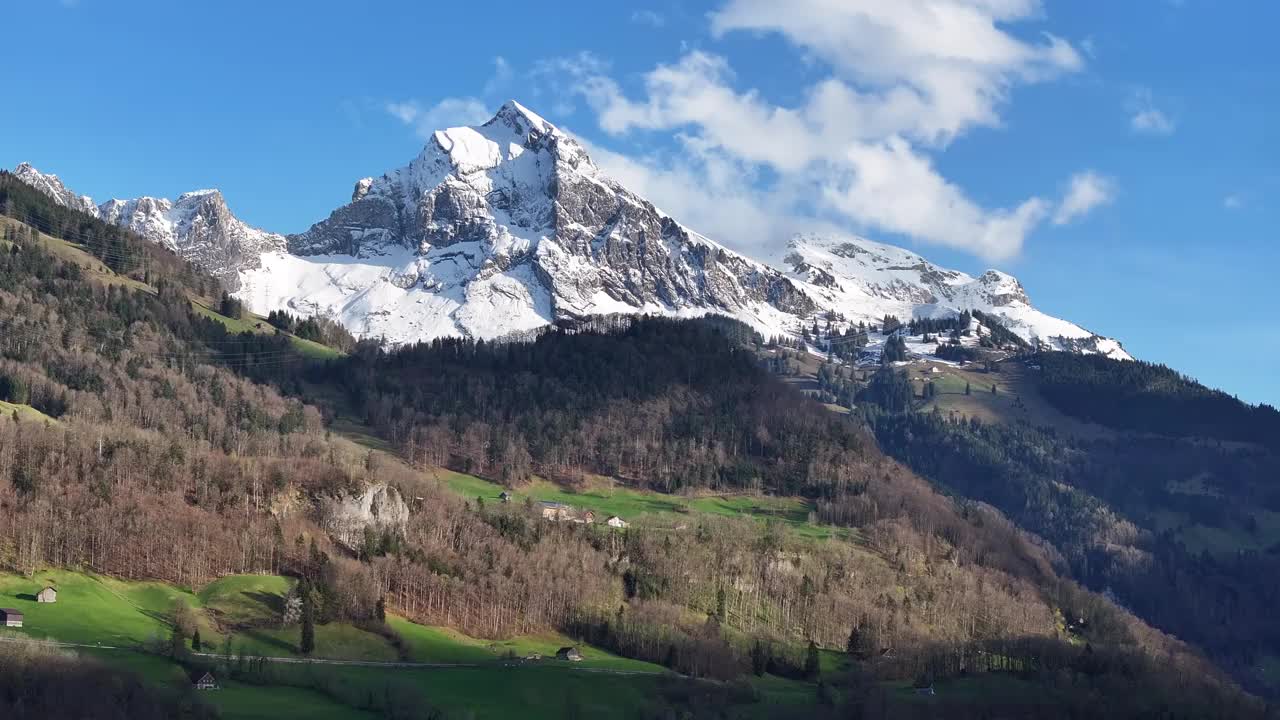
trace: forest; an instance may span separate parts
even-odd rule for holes
[[[1245,405],[1156,366],[1057,353],[1041,353],[1014,360],[1045,371],[1035,375],[1047,398],[1064,411],[1126,432],[1147,414],[1163,414],[1160,426],[1173,436],[1131,435],[1082,439],[1022,423],[992,423],[913,410],[912,390],[900,375],[875,377],[864,394],[862,412],[885,451],[952,493],[993,504],[1021,526],[1047,538],[1068,562],[1071,575],[1096,590],[1112,593],[1127,607],[1151,623],[1206,650],[1215,661],[1244,678],[1280,644],[1280,627],[1273,609],[1280,600],[1280,543],[1245,553],[1212,553],[1189,547],[1158,520],[1169,512],[1185,515],[1188,523],[1257,535],[1256,511],[1280,512],[1280,455],[1259,445],[1206,442],[1196,435],[1207,413],[1213,413],[1215,438],[1247,441],[1274,411]],[[1194,477],[1207,489],[1190,493],[1173,482]],[[1086,390],[1065,392],[1072,377],[1089,377]],[[1126,397],[1125,412],[1109,413],[1116,397]]]
[[[0,174],[4,211],[71,235],[94,258],[118,262],[115,276],[57,254],[27,226],[8,225],[0,244],[0,400],[32,410],[0,419],[0,568],[26,574],[54,566],[197,587],[225,574],[263,572],[301,577],[314,622],[375,622],[384,610],[488,639],[551,628],[694,677],[725,681],[761,673],[821,680],[834,714],[887,711],[877,684],[991,671],[1017,673],[1075,698],[1059,709],[1066,718],[1113,705],[1113,696],[1144,688],[1134,718],[1156,703],[1176,717],[1263,717],[1266,711],[1184,644],[1071,580],[1059,549],[1024,531],[992,505],[940,492],[920,475],[884,454],[863,417],[836,415],[785,385],[762,365],[755,351],[761,340],[743,326],[722,320],[608,319],[551,330],[531,342],[496,344],[451,339],[391,350],[364,341],[336,360],[302,356],[282,333],[232,333],[192,301],[223,308],[214,282],[161,250],[59,209]],[[765,492],[804,498],[833,539],[817,541],[780,522],[700,515],[679,524],[642,520],[621,534],[593,526],[543,522],[533,508],[458,497],[432,478],[432,468],[454,468],[517,487],[538,475],[572,487],[597,474],[664,493]],[[372,538],[355,550],[333,539],[313,508],[378,482],[414,501],[408,521],[395,538]],[[345,412],[391,445],[394,455],[376,454],[334,433],[332,420]],[[810,647],[850,653],[857,670],[818,678]],[[14,665],[4,665],[0,681],[12,689]],[[306,320],[277,316],[274,321],[296,329]]]

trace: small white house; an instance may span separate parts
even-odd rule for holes
[[[47,586],[37,594],[37,603],[56,603],[57,599],[57,590],[51,586]]]
[[[23,627],[24,616],[21,612],[15,609],[5,608],[0,608],[0,619],[3,619],[3,627]]]
[[[216,679],[211,672],[198,670],[191,673],[191,678],[192,686],[197,690],[215,690],[219,689]]]
[[[616,516],[611,516],[606,520],[606,524],[610,527],[615,528],[625,528],[629,527],[629,523],[626,521],[615,515]]]

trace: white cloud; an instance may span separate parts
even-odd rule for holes
[[[860,102],[899,111],[900,131],[929,142],[944,143],[974,125],[993,126],[999,123],[997,110],[1013,84],[1047,79],[1083,67],[1083,58],[1067,41],[1045,33],[1040,43],[1026,42],[1005,31],[999,25],[1036,18],[1041,10],[1036,0],[794,0],[782,4],[772,0],[733,0],[712,15],[712,31],[718,35],[743,30],[780,33],[797,46],[831,64],[838,77],[870,90]]]
[[[1057,225],[1066,225],[1088,214],[1097,208],[1114,201],[1116,190],[1114,181],[1090,170],[1075,174],[1070,180],[1066,191],[1054,214],[1053,223]]]
[[[1224,198],[1223,203],[1224,208],[1231,210],[1235,210],[1242,209],[1245,204],[1244,198],[1237,194],[1229,194]]]
[[[502,56],[494,56],[493,61],[493,73],[484,84],[482,95],[491,102],[473,96],[447,97],[431,104],[412,99],[403,101],[385,103],[384,109],[405,124],[413,128],[418,136],[423,139],[429,138],[433,132],[451,127],[477,125],[487,121],[493,114],[492,109],[502,101],[497,99],[509,86],[514,74],[507,60]]]
[[[1171,135],[1176,129],[1176,123],[1170,116],[1155,106],[1152,93],[1149,89],[1141,88],[1132,94],[1127,106],[1130,113],[1130,126],[1134,132],[1156,135]]]
[[[697,185],[727,166],[764,178],[765,189],[750,197],[753,208],[767,198],[770,215],[865,227],[972,252],[993,260],[1017,255],[1027,235],[1052,212],[1050,203],[1033,196],[1007,208],[983,208],[940,174],[927,153],[942,151],[952,139],[975,127],[999,126],[1001,109],[1013,85],[1041,81],[1081,68],[1083,61],[1071,44],[1050,35],[1030,43],[1002,29],[1005,23],[1036,18],[1040,6],[1033,0],[801,0],[784,4],[766,0],[731,0],[711,17],[715,35],[739,31],[779,33],[829,68],[827,76],[803,89],[796,104],[778,105],[756,90],[736,88],[738,80],[727,58],[696,50],[643,75],[643,93],[633,100],[610,75],[606,64],[589,54],[543,64],[539,71],[586,100],[604,131],[617,135],[635,131],[676,131],[691,151],[676,164],[652,158],[642,164],[646,180],[668,171]],[[674,208],[669,211],[710,233],[722,234],[718,225],[700,225]]]
[[[848,217],[880,230],[904,234],[928,242],[968,251],[989,259],[1005,259],[1017,253],[1028,233],[1043,220],[1048,211],[1048,203],[1034,196],[1012,209],[985,210],[970,201],[960,189],[940,176],[925,157],[917,153],[901,138],[892,138],[885,143],[852,145],[848,151],[849,166],[845,178],[823,190],[828,204]]]
[[[660,28],[664,26],[666,21],[663,15],[652,10],[646,9],[634,11],[630,16],[630,21],[636,24],[647,25],[654,28]]]
[[[465,125],[477,125],[491,118],[492,112],[481,100],[473,97],[459,97],[457,98],[445,98],[430,106],[425,107],[417,101],[392,102],[385,106],[386,111],[407,125],[412,126],[419,137],[426,139],[436,130]]]

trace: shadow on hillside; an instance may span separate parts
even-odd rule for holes
[[[33,602],[37,601],[37,595],[30,593],[20,593],[14,596],[18,600],[29,601]]]
[[[244,591],[242,594],[247,598],[257,602],[270,611],[273,615],[277,617],[283,614],[284,606],[284,599],[281,595],[266,592],[256,591]]]
[[[280,639],[264,632],[256,630],[248,630],[241,633],[246,637],[254,640],[263,644],[278,648],[292,654],[300,652],[298,646],[294,644]]]

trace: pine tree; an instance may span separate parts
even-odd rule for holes
[[[191,642],[191,648],[193,652],[202,652],[202,645],[200,633],[198,629],[196,629],[193,634]]]
[[[971,395],[971,387],[970,382],[966,381],[965,391],[964,393],[966,396]]]
[[[757,639],[754,644],[750,653],[752,666],[752,672],[757,676],[763,676],[767,670],[767,657],[761,641]]]
[[[302,623],[300,643],[300,650],[302,654],[309,654],[315,649],[315,615],[313,595],[309,582],[304,581],[302,589]]]
[[[818,678],[820,673],[820,660],[819,651],[815,642],[811,640],[808,646],[804,668],[805,677],[811,680]]]

